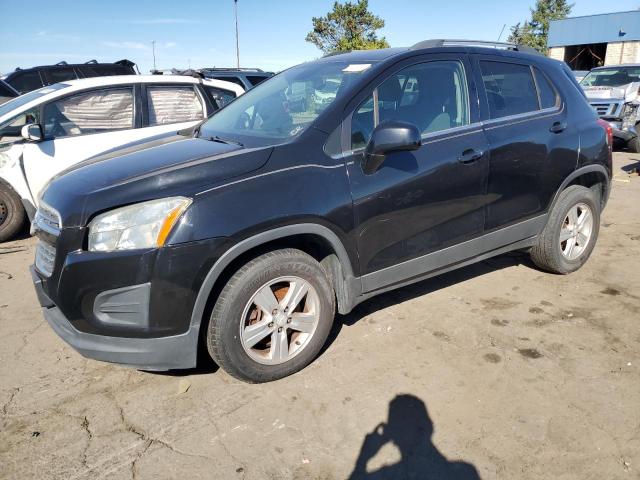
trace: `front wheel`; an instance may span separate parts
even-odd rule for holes
[[[232,376],[253,383],[269,382],[292,374],[308,365],[317,355],[327,339],[335,314],[335,296],[326,273],[317,261],[302,251],[294,249],[283,249],[261,255],[240,268],[231,278],[221,292],[212,311],[207,333],[207,344],[209,352],[216,363]]]
[[[17,194],[5,184],[0,183],[0,243],[12,239],[22,228],[26,219],[26,212]]]
[[[599,200],[593,190],[582,186],[574,185],[564,190],[550,213],[547,224],[540,236],[537,243],[531,250],[531,258],[537,266],[552,273],[567,274],[579,269],[588,259],[596,243],[599,231],[600,219]]]

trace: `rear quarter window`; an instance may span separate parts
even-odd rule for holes
[[[559,103],[559,99],[557,91],[548,78],[536,67],[533,68],[538,89],[540,101],[540,105],[542,109],[551,108],[557,106]]]

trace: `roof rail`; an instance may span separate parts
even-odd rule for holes
[[[55,64],[57,66],[64,66],[69,64],[65,61],[61,61]]]
[[[90,60],[84,63],[87,64],[96,64],[98,63],[97,60],[93,59],[91,60]]]
[[[513,44],[513,43],[476,40],[448,39],[431,39],[416,43],[409,49],[413,50],[451,46],[484,47],[499,49],[518,51],[522,52],[540,54],[537,50],[529,46]]]

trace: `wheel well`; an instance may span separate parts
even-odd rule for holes
[[[596,194],[600,200],[600,207],[603,208],[606,201],[606,194],[605,189],[607,185],[607,180],[603,173],[596,171],[587,172],[571,180],[571,182],[565,186],[565,189],[570,186],[575,185],[583,186],[592,190]]]
[[[294,248],[302,251],[311,256],[321,264],[326,271],[336,296],[339,313],[345,313],[350,310],[348,282],[337,253],[330,242],[321,235],[313,234],[295,234],[266,242],[249,249],[232,260],[217,277],[209,294],[201,322],[201,337],[205,335],[210,315],[220,293],[231,277],[244,265],[255,258],[267,252],[285,248]]]

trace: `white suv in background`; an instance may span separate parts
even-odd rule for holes
[[[183,76],[155,76],[131,75],[74,80],[47,86],[16,98],[0,106],[0,242],[9,239],[19,231],[27,216],[31,219],[38,204],[39,193],[50,179],[74,164],[109,150],[158,136],[162,136],[193,126],[244,92],[242,87],[230,82]]]

